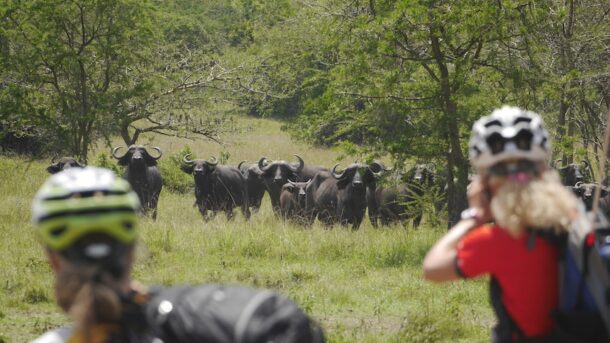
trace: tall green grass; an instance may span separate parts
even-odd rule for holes
[[[420,275],[422,258],[432,243],[444,232],[443,228],[424,224],[417,230],[396,226],[373,230],[367,220],[359,231],[337,227],[329,230],[317,224],[310,228],[304,228],[280,221],[273,215],[267,195],[260,210],[247,222],[240,214],[229,223],[222,212],[206,224],[193,206],[194,195],[173,193],[164,190],[160,196],[158,222],[143,219],[139,228],[141,232],[134,277],[146,284],[168,285],[206,282],[229,283],[272,288],[290,297],[322,324],[330,342],[465,342],[488,341],[493,317],[488,305],[485,280],[436,285],[425,282]],[[0,162],[0,315],[0,341],[23,342],[68,321],[55,306],[52,290],[52,275],[30,224],[30,203],[36,190],[45,181],[47,162],[1,157]],[[179,142],[165,137],[152,139],[151,146],[161,146],[168,155],[180,151],[187,143],[199,157],[219,156],[222,151],[230,152],[229,163],[237,163],[243,159],[254,161],[261,157],[289,159],[293,153],[299,153],[307,162],[331,165],[338,155],[333,151],[313,149],[291,141],[280,129],[280,123],[264,120],[243,119],[240,123],[253,129],[236,137],[231,137],[225,147],[203,142]],[[101,147],[97,153],[106,152]]]

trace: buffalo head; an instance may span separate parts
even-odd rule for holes
[[[298,155],[294,155],[299,160],[298,164],[292,164],[282,160],[280,161],[269,161],[266,157],[262,157],[258,162],[258,166],[261,172],[261,175],[267,184],[270,185],[274,184],[280,187],[285,184],[289,180],[294,180],[298,174],[304,168],[304,161]]]
[[[211,161],[201,159],[195,160],[190,160],[189,157],[192,154],[188,154],[183,157],[183,162],[181,166],[181,170],[187,174],[191,174],[196,177],[203,177],[212,173],[215,169],[218,163],[217,159],[213,156]]]
[[[238,165],[237,167],[244,178],[248,180],[249,179],[260,179],[261,177],[262,172],[258,166],[257,164],[250,164],[244,163],[247,161],[241,161]]]
[[[311,179],[306,182],[295,182],[288,180],[288,183],[284,184],[282,188],[283,192],[285,190],[293,194],[294,197],[298,199],[299,203],[304,202],[306,197],[306,190],[307,186],[311,183]]]
[[[162,152],[160,148],[156,147],[152,148],[160,154],[156,157],[151,156],[143,145],[131,145],[123,156],[118,156],[116,154],[121,147],[115,147],[112,151],[112,156],[118,160],[118,164],[122,166],[129,166],[133,168],[137,168],[147,166],[154,166],[157,164],[157,160],[162,156]]]
[[[54,174],[66,169],[73,168],[81,168],[85,167],[85,165],[80,163],[75,159],[72,157],[62,157],[59,161],[55,162],[55,158],[52,159],[51,163],[52,164],[46,168],[48,169],[46,169],[49,173]]]
[[[577,163],[573,163],[563,166],[557,166],[555,167],[558,171],[561,177],[562,183],[567,186],[573,186],[580,182],[584,182],[588,178],[591,173],[590,163],[584,159],[581,164]]]
[[[578,182],[573,186],[571,186],[572,191],[576,196],[582,200],[588,210],[591,210],[593,206],[593,201],[596,188],[600,186],[600,198],[605,198],[608,194],[608,189],[605,187],[595,183],[588,183]]]
[[[356,189],[362,189],[366,186],[367,187],[375,184],[376,177],[385,169],[381,163],[377,162],[374,162],[369,165],[357,163],[352,164],[343,171],[341,172],[337,172],[337,163],[333,168],[331,174],[338,181],[337,185],[339,189],[344,188],[351,184],[352,187]]]

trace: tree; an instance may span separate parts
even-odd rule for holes
[[[198,50],[178,53],[180,46],[167,44],[156,21],[158,14],[150,2],[130,0],[109,0],[54,2],[35,0],[26,2],[3,2],[1,17],[4,24],[0,35],[7,46],[2,73],[2,80],[13,88],[18,88],[23,111],[19,116],[54,133],[55,140],[48,142],[58,150],[65,151],[86,161],[90,146],[100,139],[119,133],[127,145],[135,143],[142,132],[153,132],[171,134],[178,132],[195,134],[215,139],[223,124],[222,120],[205,120],[180,112],[190,108],[197,98],[186,90],[200,89],[225,77],[227,72],[219,63],[204,65],[187,63],[200,57],[202,52]]]
[[[322,95],[308,100],[298,129],[322,143],[331,144],[347,141],[361,145],[365,151],[390,152],[399,162],[406,159],[435,160],[446,170],[450,221],[455,222],[467,203],[465,193],[468,176],[468,164],[465,147],[472,122],[508,97],[509,91],[493,85],[507,71],[499,70],[503,61],[497,60],[499,41],[508,41],[512,34],[501,27],[515,20],[515,12],[497,4],[477,1],[465,1],[454,7],[451,3],[421,0],[408,2],[378,1],[352,1],[337,8],[319,7],[331,21],[327,32],[337,48],[336,61],[331,61],[330,80]]]

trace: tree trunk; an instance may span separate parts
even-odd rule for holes
[[[445,121],[447,125],[449,152],[447,156],[448,174],[448,188],[447,192],[448,214],[448,223],[449,228],[459,221],[461,212],[468,207],[466,192],[466,188],[468,180],[468,162],[465,158],[461,148],[460,139],[458,117],[457,105],[452,98],[452,92],[449,72],[445,58],[440,45],[438,30],[434,23],[434,18],[431,18],[430,35],[430,39],[433,55],[440,73],[439,82],[441,97],[442,109],[445,115]]]

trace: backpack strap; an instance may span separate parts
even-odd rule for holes
[[[599,244],[596,229],[587,221],[586,217],[572,225],[566,244],[566,252],[570,254],[574,259],[579,270],[582,274],[586,285],[593,297],[608,333],[610,336],[610,276],[598,249],[596,248]]]
[[[524,340],[525,336],[521,330],[509,314],[502,300],[502,290],[500,285],[496,278],[492,276],[489,283],[490,287],[490,297],[493,309],[499,321],[493,329],[494,333],[494,343],[519,342]]]

